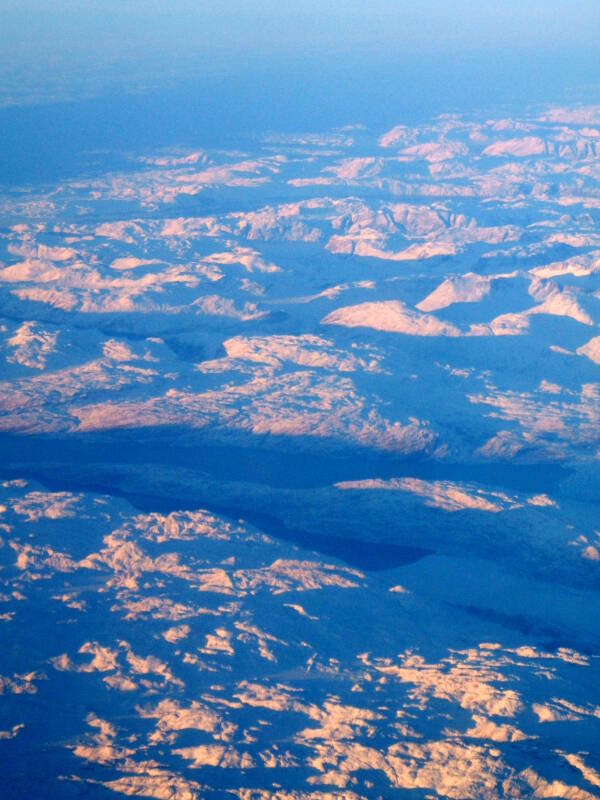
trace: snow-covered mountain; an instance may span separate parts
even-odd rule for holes
[[[126,169],[38,186],[13,186],[0,196],[0,617],[2,629],[0,754],[7,797],[52,796],[314,800],[405,797],[468,800],[539,797],[578,800],[600,797],[600,518],[597,511],[600,486],[600,106],[557,106],[512,118],[450,115],[381,132],[361,126],[244,141],[245,150],[170,150],[129,154]]]

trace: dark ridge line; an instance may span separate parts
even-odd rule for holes
[[[529,464],[497,463],[443,463],[421,455],[405,456],[328,440],[317,442],[301,437],[294,441],[274,436],[261,437],[241,432],[236,438],[238,443],[229,443],[224,435],[220,440],[204,430],[175,426],[116,429],[86,433],[32,434],[0,433],[0,464],[13,469],[61,462],[82,463],[87,465],[103,463],[113,466],[150,464],[167,468],[175,466],[195,470],[214,480],[233,482],[247,482],[278,489],[314,489],[328,487],[342,481],[407,477],[438,481],[458,481],[525,493],[556,492],[562,482],[574,475],[574,469],[554,462]]]
[[[535,619],[524,614],[509,614],[493,609],[471,604],[464,605],[449,603],[450,607],[482,620],[516,632],[523,635],[535,637],[546,649],[556,651],[563,646],[583,652],[586,656],[598,656],[600,641],[593,643],[585,643],[579,639],[571,640],[565,640],[563,633],[559,628],[539,623]]]

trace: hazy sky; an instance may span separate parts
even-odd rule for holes
[[[302,57],[359,51],[370,54],[384,54],[436,52],[459,54],[464,51],[534,49],[579,52],[589,48],[597,50],[600,31],[600,10],[597,0],[410,0],[344,0],[219,0],[215,2],[132,0],[5,0],[0,4],[1,62],[4,67],[15,68],[28,63],[31,70],[43,66],[48,72],[82,60],[108,64],[122,59],[151,64],[153,60],[191,58],[209,62],[248,57]]]
[[[598,0],[349,0],[220,0],[212,2],[185,0],[0,0],[0,121],[4,141],[0,153],[0,182],[73,169],[80,153],[124,150],[184,144],[209,146],[236,143],[239,136],[270,130],[321,130],[338,125],[361,123],[380,128],[446,111],[466,112],[504,106],[579,100],[598,102],[598,43],[600,39],[600,11]]]

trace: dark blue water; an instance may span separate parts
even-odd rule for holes
[[[201,433],[179,428],[145,428],[141,429],[111,431],[103,434],[29,435],[0,434],[0,476],[19,477],[27,471],[30,477],[37,475],[44,481],[44,465],[48,465],[48,475],[56,472],[56,463],[68,464],[83,477],[94,473],[95,465],[101,465],[104,472],[108,465],[171,467],[189,469],[214,480],[257,484],[280,489],[306,489],[330,486],[342,481],[409,476],[427,480],[467,481],[501,489],[525,492],[553,492],[573,471],[557,462],[528,464],[502,463],[452,463],[353,447],[330,446],[298,437],[295,449],[273,436],[267,444],[250,435],[238,434],[239,445],[220,444]]]
[[[446,464],[354,449],[332,455],[305,442],[305,449],[295,452],[264,447],[218,445],[187,432],[188,445],[183,445],[175,433],[148,429],[143,432],[117,431],[104,435],[84,435],[59,437],[0,435],[0,477],[34,479],[53,491],[85,491],[122,497],[141,511],[167,513],[177,510],[204,508],[235,520],[242,518],[271,536],[335,558],[363,570],[381,570],[414,562],[430,554],[432,550],[399,541],[380,541],[368,532],[359,540],[335,524],[317,531],[289,527],[277,516],[259,511],[241,498],[226,506],[212,495],[209,483],[223,481],[230,486],[247,484],[250,498],[253,484],[268,489],[263,495],[268,508],[268,490],[317,488],[345,480],[409,475],[432,479],[475,480],[503,488],[538,491],[556,487],[570,472],[556,464],[539,465],[487,464]],[[171,490],[154,479],[154,471],[187,469],[199,481],[174,479]]]

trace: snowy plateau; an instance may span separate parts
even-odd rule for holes
[[[361,127],[256,138],[239,150],[169,150],[130,154],[117,171],[4,190],[0,202],[0,754],[4,797],[296,800],[600,798],[600,106],[554,106],[509,118],[449,115],[380,132]]]

